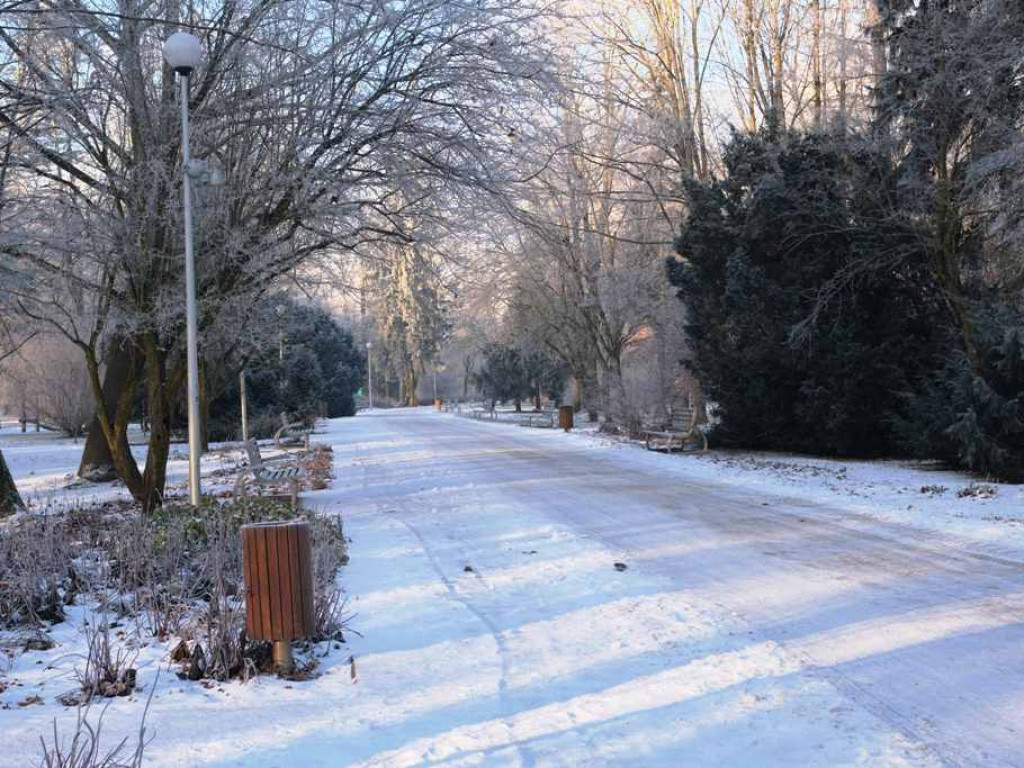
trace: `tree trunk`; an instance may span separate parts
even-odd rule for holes
[[[406,405],[410,407],[414,407],[418,405],[416,393],[418,381],[418,377],[414,368],[410,367],[405,373],[403,380],[404,386],[404,392]]]
[[[964,353],[975,376],[982,377],[982,360],[975,337],[974,324],[963,283],[962,270],[959,256],[963,234],[963,222],[965,217],[954,196],[950,170],[941,161],[936,170],[936,206],[933,214],[935,231],[932,249],[935,254],[935,271],[952,319],[960,335]]]
[[[847,4],[848,0],[839,0],[839,37],[843,44],[839,48],[838,99],[838,113],[845,133],[847,123],[847,47],[845,43],[847,34],[847,17],[848,13]]]
[[[865,24],[868,30],[871,47],[871,76],[873,81],[872,96],[872,106],[875,112],[874,126],[877,133],[884,136],[888,134],[891,120],[891,116],[885,111],[887,101],[886,94],[887,87],[888,59],[886,48],[887,44],[883,20],[884,14],[881,0],[869,0],[866,11]]]
[[[21,498],[5,460],[2,451],[0,451],[0,517],[8,516],[18,510],[24,508],[24,504]]]
[[[821,0],[812,0],[812,57],[814,126],[816,130],[821,130],[824,120],[822,66],[821,41]]]
[[[786,118],[784,102],[784,68],[785,38],[781,20],[776,18],[773,23],[771,42],[772,74],[770,93],[771,114],[769,116],[770,126],[775,136],[779,136],[786,127]]]
[[[162,502],[166,478],[166,464],[169,453],[171,426],[170,394],[184,382],[184,374],[180,371],[168,378],[166,371],[166,352],[152,332],[146,332],[139,341],[138,350],[141,358],[126,366],[127,374],[123,380],[113,408],[109,407],[100,381],[98,362],[90,350],[86,356],[99,425],[116,472],[135,501],[148,513]],[[140,367],[145,372],[151,425],[149,437],[147,461],[144,474],[140,471],[125,437],[130,416],[137,373]]]
[[[694,426],[702,426],[708,422],[707,413],[707,402],[703,392],[703,388],[699,380],[694,379],[695,385],[692,391],[693,396],[692,405],[694,411],[693,422]]]
[[[151,429],[149,438],[147,460],[140,494],[134,496],[147,512],[162,504],[165,490],[167,461],[169,456],[172,420],[171,402],[174,394],[185,383],[184,367],[169,375],[166,366],[166,354],[153,333],[147,333],[143,340],[147,386],[147,394],[150,405]]]
[[[88,433],[77,476],[96,482],[106,482],[116,479],[117,473],[109,447],[97,414],[94,414],[88,429]],[[115,343],[108,351],[106,369],[102,386],[102,395],[108,411],[112,413],[116,408],[119,397],[126,388],[132,373],[131,367],[134,363],[134,357],[131,350]],[[127,428],[124,433],[117,436],[118,441],[123,443],[123,449],[128,450]]]
[[[744,0],[743,5],[744,10],[743,41],[747,81],[747,97],[745,121],[745,128],[750,133],[757,131],[758,83],[755,14],[753,0]]]
[[[468,396],[469,388],[472,376],[472,365],[471,358],[467,357],[463,364],[462,395],[462,400],[467,400]]]

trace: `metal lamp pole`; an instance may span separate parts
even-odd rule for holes
[[[196,300],[196,281],[192,234],[191,195],[189,174],[191,163],[189,139],[189,113],[188,106],[190,74],[201,61],[202,53],[200,41],[193,35],[183,32],[176,32],[165,41],[163,51],[165,60],[179,76],[183,169],[182,177],[183,185],[187,342],[187,382],[189,449],[189,503],[196,507],[201,504],[200,463],[200,414],[198,360],[198,324]]]
[[[279,360],[282,364],[285,359],[285,340],[284,317],[288,307],[280,303],[276,308],[279,319]]]
[[[244,369],[239,373],[241,416],[242,438],[244,442],[248,442],[248,426],[247,403],[246,380],[245,370]]]
[[[369,407],[372,410],[373,406],[372,357],[372,342],[366,342],[368,366],[368,383]]]

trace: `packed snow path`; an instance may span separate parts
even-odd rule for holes
[[[459,758],[523,764],[583,763],[788,765],[862,763],[1024,764],[1024,626],[1021,564],[968,553],[953,540],[840,512],[685,479],[684,458],[596,448],[590,441],[420,412],[387,412],[337,426],[338,499],[354,539],[354,606],[374,655],[361,663],[366,686],[372,674],[395,675],[404,689],[381,729],[337,743],[354,758],[405,764]]]
[[[147,765],[236,767],[447,764],[737,766],[1024,765],[1024,564],[971,550],[951,537],[780,496],[755,495],[691,471],[690,457],[668,457],[557,432],[484,424],[423,410],[378,412],[333,422],[319,439],[334,444],[336,483],[307,499],[324,514],[342,513],[353,561],[341,572],[355,614],[348,647],[327,657],[323,676],[307,683],[233,683],[209,690],[162,675],[152,707]],[[0,713],[2,741],[19,749],[0,751],[0,766],[21,766],[54,715],[65,724],[74,714],[49,705]],[[130,732],[141,704],[115,700],[103,724],[107,737]],[[159,657],[138,674],[143,685],[151,685]],[[17,666],[31,669],[30,653]]]

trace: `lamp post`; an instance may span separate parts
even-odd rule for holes
[[[239,374],[241,417],[242,436],[243,442],[248,442],[249,437],[248,428],[246,378],[244,367]]]
[[[372,371],[372,342],[368,341],[366,343],[368,366],[368,384],[369,408],[373,409],[373,394]]]
[[[183,169],[182,173],[184,224],[186,301],[187,343],[187,382],[189,449],[189,503],[197,507],[201,502],[200,465],[200,419],[198,357],[198,325],[196,299],[196,280],[192,236],[191,198],[189,173],[191,164],[189,140],[189,77],[202,58],[201,42],[193,35],[183,32],[176,32],[164,42],[163,53],[166,63],[179,75],[179,88]]]
[[[285,338],[284,319],[287,308],[284,304],[278,304],[276,309],[279,319],[279,359],[283,364],[285,357]]]

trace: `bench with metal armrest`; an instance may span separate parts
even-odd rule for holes
[[[297,507],[299,486],[302,479],[308,476],[308,471],[298,465],[296,458],[292,454],[267,459],[263,458],[256,440],[249,440],[243,444],[248,457],[248,464],[240,473],[234,488],[235,498],[245,498],[247,486],[251,483],[259,487],[275,486],[285,484],[290,488],[292,505]],[[285,461],[294,462],[284,466]]]

